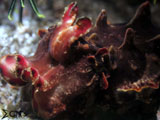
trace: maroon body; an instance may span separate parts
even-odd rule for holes
[[[51,27],[47,30],[39,30],[39,36],[42,38],[34,56],[27,58],[21,55],[6,55],[0,59],[0,71],[5,80],[12,85],[17,86],[24,86],[27,84],[32,83],[32,104],[33,108],[40,117],[47,119],[58,117],[63,119],[64,117],[68,118],[80,115],[79,119],[86,119],[87,114],[89,114],[91,110],[97,106],[107,109],[113,109],[117,111],[120,109],[122,113],[128,112],[132,108],[136,107],[135,103],[140,102],[142,107],[143,106],[147,107],[145,111],[142,115],[147,114],[147,111],[154,114],[156,113],[159,103],[159,99],[157,95],[160,93],[159,89],[160,73],[159,69],[160,65],[160,29],[151,24],[149,2],[144,2],[138,9],[135,16],[126,24],[115,24],[117,25],[108,24],[105,10],[102,11],[97,19],[95,27],[92,27],[90,18],[84,17],[77,20],[76,19],[78,8],[76,3],[71,3],[66,9],[62,18],[61,22],[56,25]],[[136,112],[142,110],[136,108]]]

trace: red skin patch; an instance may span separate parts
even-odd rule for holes
[[[107,77],[104,73],[103,71],[102,76],[103,83],[102,81],[103,87],[105,89],[107,89],[109,85],[108,82]]]
[[[10,55],[2,58],[1,58],[0,62],[1,60],[0,65],[1,73],[4,78],[8,82],[12,85],[17,86],[25,85],[27,83],[23,81],[22,81],[19,76],[20,72],[21,74],[21,69],[18,74],[16,71],[17,67],[17,63],[16,56],[12,55],[12,56]]]
[[[26,67],[28,66],[28,62],[25,57],[21,55],[17,55],[17,60],[18,64],[25,68]]]
[[[86,18],[81,18],[77,21],[75,25],[74,26],[74,22],[75,22],[78,10],[77,4],[75,3],[71,3],[67,8],[65,12],[61,22],[59,26],[56,29],[54,34],[51,38],[50,45],[50,53],[55,60],[61,63],[65,62],[65,58],[66,59],[68,55],[68,51],[72,43],[76,41],[79,37],[85,34],[91,27],[92,26],[91,23],[90,19]]]

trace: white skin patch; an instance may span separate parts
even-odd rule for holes
[[[58,43],[61,43],[61,40],[60,39],[63,35],[64,34],[69,31],[71,31],[71,33],[74,29],[73,25],[72,27],[71,25],[70,27],[63,30],[59,32],[57,36],[55,41],[54,46]],[[73,35],[73,37],[74,37],[74,36]]]
[[[73,35],[70,39],[70,43],[73,43],[76,39],[75,35],[74,37]]]
[[[66,23],[70,25],[71,23],[72,25],[73,21],[71,18],[69,21],[68,19]]]

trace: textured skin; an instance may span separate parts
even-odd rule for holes
[[[20,55],[6,55],[0,59],[0,69],[2,75],[6,81],[13,85],[24,86],[28,83],[32,89],[32,107],[41,118],[48,119],[52,118],[61,119],[92,119],[92,118],[96,112],[97,107],[106,111],[114,111],[117,115],[127,116],[131,115],[133,119],[136,119],[139,114],[141,116],[141,120],[154,118],[158,109],[159,103],[159,96],[160,92],[159,88],[160,74],[159,67],[160,69],[160,29],[156,27],[151,23],[149,2],[144,2],[138,9],[135,15],[128,23],[122,24],[108,24],[105,10],[102,10],[98,18],[94,27],[91,26],[91,20],[85,17],[78,19],[76,23],[75,22],[78,10],[76,3],[71,3],[66,9],[61,22],[57,25],[51,27],[47,30],[39,30],[39,36],[42,38],[35,54],[33,57],[27,58]],[[19,60],[16,58],[23,58]],[[5,59],[9,57],[9,60]]]

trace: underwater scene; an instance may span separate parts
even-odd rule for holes
[[[0,91],[0,120],[160,120],[160,0],[0,0]]]

